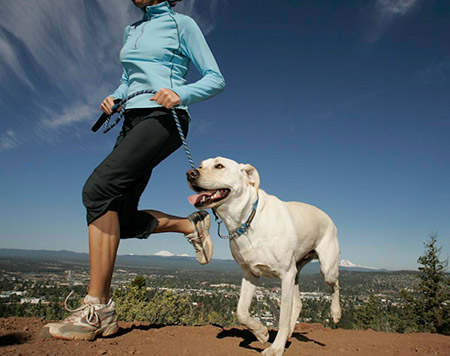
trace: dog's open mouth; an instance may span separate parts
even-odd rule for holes
[[[229,195],[230,189],[225,188],[221,189],[213,190],[209,190],[196,186],[191,187],[198,193],[188,197],[189,202],[193,205],[198,208],[209,205],[224,199]]]

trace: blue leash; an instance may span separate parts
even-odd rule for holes
[[[144,94],[156,94],[156,91],[152,90],[142,90],[134,93],[130,95],[116,103],[112,108],[113,112],[116,112],[118,108],[120,108],[119,115],[111,125],[110,120],[111,116],[106,115],[106,119],[103,132],[106,133],[110,131],[113,127],[117,125],[123,116],[125,111],[124,104],[128,101],[137,96]],[[190,152],[186,139],[182,130],[180,122],[177,114],[175,108],[172,108],[171,111],[183,145],[187,158],[192,169],[195,169],[195,165]],[[99,121],[104,118],[103,114]]]

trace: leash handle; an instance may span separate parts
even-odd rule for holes
[[[102,114],[96,122],[92,127],[91,129],[93,132],[97,132],[103,124],[103,123],[109,119],[111,115],[109,115],[103,112]],[[120,103],[121,99],[114,99],[114,104],[116,104]],[[117,105],[114,105],[113,108],[114,109],[114,107]],[[116,110],[112,110],[114,111]],[[117,111],[117,108],[116,109]]]

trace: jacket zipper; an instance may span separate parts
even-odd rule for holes
[[[134,47],[134,49],[137,49],[138,47],[138,43],[141,38],[143,35],[145,26],[147,25],[148,21],[146,22],[142,25],[141,32],[141,33],[136,40]]]

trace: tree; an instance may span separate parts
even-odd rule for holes
[[[380,298],[376,296],[372,293],[369,298],[366,304],[363,305],[356,313],[356,324],[358,328],[365,329],[372,329],[376,331],[386,331],[387,323],[385,309]]]
[[[138,289],[145,288],[146,286],[146,278],[144,276],[140,275],[139,275],[135,277],[135,278],[131,283],[131,285],[137,287]]]
[[[353,300],[343,300],[342,303],[342,316],[337,326],[340,328],[347,329],[354,329],[355,327],[355,312],[356,314],[355,304]]]
[[[419,331],[425,331],[450,334],[450,279],[446,272],[448,265],[448,260],[440,260],[441,247],[437,247],[437,234],[435,233],[429,235],[429,240],[424,245],[425,249],[424,254],[418,258],[420,277],[413,294],[403,291],[403,295],[406,301],[405,310],[405,315],[414,316],[414,321]]]

